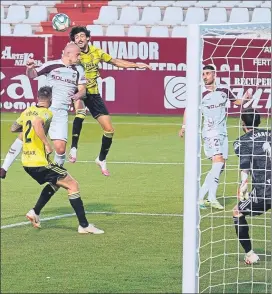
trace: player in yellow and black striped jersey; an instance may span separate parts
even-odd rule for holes
[[[99,70],[99,65],[101,62],[105,62],[121,68],[153,69],[148,64],[142,63],[136,63],[124,60],[111,58],[111,56],[102,50],[92,45],[89,45],[90,39],[90,32],[85,27],[77,26],[78,27],[73,27],[70,33],[70,40],[78,45],[81,50],[81,63],[85,70],[85,75],[87,79],[87,96],[84,102],[87,107],[94,118],[96,119],[103,129],[104,133],[102,139],[102,143],[99,156],[95,160],[97,165],[101,168],[102,174],[109,177],[109,173],[106,166],[106,157],[109,151],[114,133],[114,131],[109,113],[100,95],[98,88],[97,79],[100,75]],[[84,117],[80,118],[75,118],[73,125],[73,134],[71,150],[69,156],[71,163],[76,161],[77,145]]]
[[[105,232],[98,229],[93,225],[89,224],[86,218],[83,203],[81,199],[77,181],[71,177],[67,171],[63,167],[53,163],[49,159],[49,154],[53,152],[51,145],[47,138],[47,134],[53,115],[49,109],[52,99],[52,91],[51,87],[46,86],[39,89],[38,94],[38,105],[29,107],[25,110],[11,127],[11,132],[22,132],[23,140],[23,144],[22,163],[25,170],[30,176],[40,184],[48,183],[44,188],[34,208],[29,211],[26,216],[32,223],[34,227],[40,227],[40,220],[39,215],[42,209],[51,198],[59,187],[65,188],[68,192],[70,202],[77,215],[79,223],[78,232],[81,233],[88,233],[101,234]]]

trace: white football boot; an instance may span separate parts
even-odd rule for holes
[[[83,228],[83,227],[79,225],[78,229],[78,233],[85,234],[91,233],[92,234],[103,234],[104,232],[103,230],[96,228],[93,224],[89,224],[89,226],[85,228]]]
[[[107,168],[106,161],[107,160],[100,161],[98,156],[95,160],[95,163],[100,167],[101,171],[104,176],[110,176],[110,174]]]
[[[32,208],[26,215],[27,219],[31,222],[34,228],[41,228],[40,219],[39,214],[38,216]]]

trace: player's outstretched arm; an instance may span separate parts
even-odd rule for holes
[[[119,59],[112,59],[108,62],[115,66],[122,68],[132,68],[147,69],[152,70],[152,67],[147,64],[143,63],[136,63],[125,60]]]
[[[39,75],[38,74],[34,67],[35,65],[35,61],[33,59],[29,59],[26,64],[27,69],[26,70],[26,75],[30,78],[35,78]]]
[[[37,117],[32,121],[32,125],[34,130],[37,135],[41,140],[44,143],[47,154],[49,154],[53,152],[53,150],[48,140],[44,130],[44,124],[43,120],[39,117]]]
[[[242,98],[239,98],[234,101],[234,104],[237,105],[243,105],[248,102],[252,99],[252,92],[248,90],[247,90],[243,96]],[[250,103],[249,103],[248,107],[252,104]]]

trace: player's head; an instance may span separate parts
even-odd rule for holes
[[[260,114],[255,110],[253,109],[248,109],[244,110],[241,116],[242,123],[242,127],[245,133],[246,132],[250,130],[259,126],[261,122]]]
[[[37,96],[38,101],[38,105],[41,106],[48,108],[51,106],[52,100],[52,88],[48,86],[42,86],[38,91],[38,98]]]
[[[63,56],[62,58],[65,64],[74,65],[72,64],[77,64],[80,60],[80,51],[81,53],[79,46],[73,43],[69,43],[64,49]]]
[[[75,26],[77,27],[73,27],[70,33],[70,40],[77,44],[82,51],[84,51],[87,49],[89,41],[90,41],[90,32],[86,27],[82,26]]]
[[[202,76],[203,80],[206,86],[207,85],[213,85],[215,83],[216,73],[216,66],[212,64],[208,64],[203,67]]]

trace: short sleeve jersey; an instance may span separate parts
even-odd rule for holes
[[[79,84],[86,84],[84,69],[81,65],[75,65],[67,66],[63,63],[61,59],[59,60],[55,60],[46,62],[40,67],[36,69],[38,76],[45,75],[47,76],[47,85],[52,86],[52,103],[51,107],[68,110],[71,103],[71,99],[75,93]]]
[[[88,52],[84,53],[85,52],[81,52],[81,63],[84,68],[87,81],[87,92],[90,94],[99,94],[97,80],[100,76],[99,69],[99,63],[102,62],[108,62],[113,58],[108,54],[106,53],[102,50],[92,45],[90,45],[88,49]]]
[[[21,113],[20,117],[15,121],[22,126],[23,138],[23,143],[22,162],[23,166],[30,167],[35,167],[44,166],[48,165],[48,161],[43,142],[41,140],[37,135],[33,128],[32,123],[34,119],[38,117],[42,119],[44,126],[45,133],[47,134],[52,118],[53,114],[49,109],[35,106],[31,106]]]

